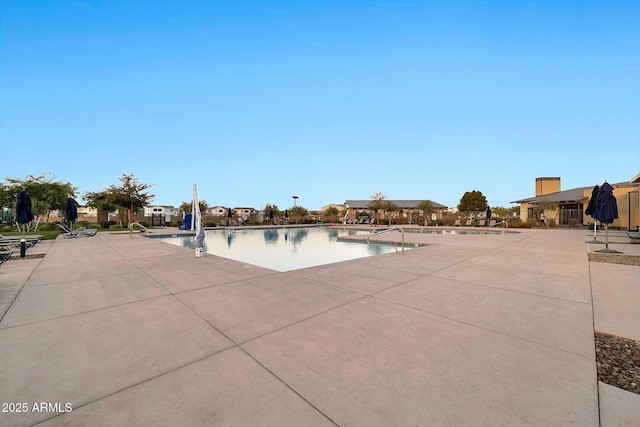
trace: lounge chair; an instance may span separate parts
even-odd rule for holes
[[[474,220],[470,219],[466,221],[465,226],[471,226],[473,221]]]
[[[460,221],[459,219],[455,221],[454,226],[459,227],[457,226],[461,226],[461,219]]]
[[[493,219],[489,221],[489,226],[492,227],[496,225],[496,220],[493,220]]]
[[[637,241],[640,242],[640,232],[636,231],[637,232],[630,232],[630,231],[626,233],[630,239],[631,238],[633,241]]]
[[[93,228],[91,229],[84,229],[82,230],[82,234],[86,237],[91,237],[96,235],[97,233],[97,229]]]
[[[479,220],[478,222],[478,226],[482,227],[486,226],[486,220]]]
[[[21,242],[22,236],[4,236],[0,235],[0,246],[7,246],[12,245],[18,248],[21,246]],[[26,242],[26,247],[27,249],[34,246],[45,237],[42,235],[29,235],[25,236]]]
[[[13,253],[13,251],[3,248],[4,249],[0,249],[0,265],[7,261],[11,258],[11,256]]]

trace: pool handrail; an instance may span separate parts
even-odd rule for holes
[[[506,228],[506,230],[502,233],[505,234],[508,232],[508,222],[505,220],[503,220],[501,221],[489,226],[490,227],[495,227],[501,224],[505,224]]]
[[[404,255],[405,237],[404,233],[404,229],[401,227],[396,226],[396,227],[389,228],[371,233],[367,238],[366,240],[369,245],[370,243],[370,238],[382,234],[392,231],[400,230],[402,234],[402,255]]]
[[[150,230],[146,227],[139,223],[140,222],[135,222],[131,222],[128,226],[130,235],[130,238],[132,238],[133,226],[136,225],[142,229],[145,234],[150,234]]]

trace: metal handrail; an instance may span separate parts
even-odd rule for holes
[[[505,224],[506,228],[505,233],[508,232],[508,222],[506,220],[502,220],[502,221],[492,225],[490,225],[490,227],[494,227],[499,225],[501,224]]]
[[[128,225],[128,226],[130,230],[133,230],[133,226],[136,225],[143,229],[145,233],[145,234],[149,234],[150,232],[148,228],[137,222],[133,222]]]
[[[376,232],[373,233],[368,236],[366,240],[369,245],[370,243],[369,239],[378,235],[386,233],[391,231],[400,230],[402,234],[402,253],[404,256],[404,248],[405,242],[404,229],[401,227],[394,227]]]

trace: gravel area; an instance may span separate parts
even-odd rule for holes
[[[640,256],[620,254],[594,253],[589,253],[588,256],[589,261],[594,262],[598,262],[620,264],[638,266],[640,266]]]
[[[633,340],[621,337],[597,333],[595,335],[597,368],[598,374],[598,380],[610,385],[638,394],[640,394],[640,341]]]

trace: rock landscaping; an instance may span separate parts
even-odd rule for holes
[[[622,337],[597,333],[595,335],[598,380],[610,385],[638,394],[640,394],[640,342]]]

